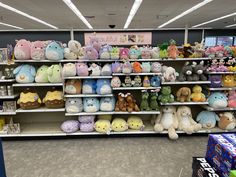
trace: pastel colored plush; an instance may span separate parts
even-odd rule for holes
[[[54,41],[50,42],[47,46],[45,51],[45,55],[48,60],[63,60],[64,56],[64,49],[61,43]]]
[[[36,60],[44,60],[45,58],[45,41],[35,41],[31,43],[31,59]]]
[[[86,46],[85,49],[85,59],[88,59],[93,60],[98,59],[98,53],[96,49],[91,46]]]
[[[34,66],[26,64],[22,64],[24,65],[21,65],[14,69],[13,73],[15,76],[17,82],[20,83],[30,83],[34,82],[35,74],[36,76],[36,71],[34,67]]]
[[[99,100],[96,98],[92,98],[88,97],[90,98],[84,98],[83,101],[83,107],[85,112],[91,113],[99,111]]]
[[[79,119],[78,119],[80,123],[80,131],[83,132],[92,132],[94,129],[94,122],[95,116],[93,115],[87,115],[83,116],[79,116]]]
[[[78,76],[88,76],[89,74],[88,68],[87,64],[83,63],[76,63],[76,72]]]
[[[152,76],[150,83],[152,87],[160,87],[161,79],[159,76]]]
[[[210,107],[211,106],[213,108],[223,108],[227,107],[227,103],[228,105],[227,100],[228,100],[225,94],[220,92],[215,92],[213,93],[209,96],[207,100]]]
[[[101,74],[101,66],[95,63],[92,63],[88,69],[88,72],[89,70],[91,74],[89,75],[94,76],[100,76]]]
[[[46,83],[50,81],[48,79],[48,75],[47,71],[49,67],[46,65],[42,65],[42,66],[38,68],[35,78],[35,82],[40,83]]]
[[[126,121],[122,118],[116,118],[114,119],[113,120],[111,125],[111,129],[116,132],[122,132],[127,130],[128,129],[128,125]]]
[[[196,118],[197,122],[199,122],[202,126],[204,128],[209,128],[207,129],[214,128],[216,126],[216,122],[220,120],[218,116],[215,112],[207,111],[204,111],[200,112],[197,116],[197,120]]]
[[[111,130],[111,124],[109,120],[97,120],[95,124],[95,130],[100,133],[102,133],[109,134]]]
[[[101,71],[101,75],[106,76],[110,76],[112,73],[111,64],[106,64],[102,67]]]
[[[92,79],[86,79],[83,81],[82,92],[84,94],[92,94],[96,93],[96,80]]]
[[[114,76],[111,81],[111,87],[113,88],[117,88],[121,86],[121,81],[118,76]]]
[[[54,65],[51,65],[48,69],[47,71],[48,77],[49,82],[53,83],[57,83],[62,82],[61,70],[62,70],[60,65],[56,65],[58,64]]]
[[[103,97],[105,98],[101,98],[100,101],[100,111],[114,111],[115,107],[115,98],[113,97]]]
[[[111,89],[111,83],[110,79],[98,79],[97,82],[96,86],[96,90],[97,94],[111,94],[112,90]]]
[[[68,133],[73,133],[79,130],[79,121],[75,120],[66,120],[68,121],[64,121],[61,125],[61,128],[63,132]]]
[[[112,67],[111,65],[112,69],[112,73],[120,73],[122,70],[122,64],[120,62],[119,62],[112,63]]]
[[[71,113],[75,113],[82,112],[83,110],[83,106],[82,99],[80,98],[67,98],[66,103],[66,112]]]
[[[130,116],[127,121],[128,125],[129,128],[135,130],[144,130],[144,126],[145,127],[141,118],[136,116]]]
[[[65,77],[69,77],[77,75],[76,74],[76,67],[74,63],[68,63],[64,64],[62,71],[62,75]]]
[[[110,59],[111,58],[110,53],[112,49],[112,47],[111,46],[106,44],[107,45],[104,45],[100,48],[99,53],[100,59]]]
[[[145,73],[149,73],[151,71],[151,67],[150,62],[142,62],[142,72]]]
[[[153,62],[151,65],[151,72],[156,73],[161,73],[162,71],[162,65],[158,62]]]
[[[31,42],[24,39],[20,39],[22,40],[15,41],[17,42],[15,47],[14,48],[14,55],[16,60],[29,60],[31,56],[30,57],[30,52]]]
[[[77,79],[73,79],[71,80],[67,80],[65,86],[65,93],[72,94],[81,94],[81,89],[82,85],[81,82],[82,84],[81,80]]]

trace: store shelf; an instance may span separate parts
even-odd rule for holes
[[[6,115],[16,115],[16,112],[0,112],[0,116],[4,115],[8,116]]]
[[[143,75],[162,75],[162,73],[132,73],[128,74],[122,73],[114,73],[111,75],[116,76],[124,76],[131,75],[129,76]]]
[[[189,105],[208,105],[208,102],[174,102],[170,103],[159,103],[164,106],[172,105],[176,106]]]
[[[218,88],[208,88],[208,90],[213,91],[227,91],[236,90],[236,87],[229,87],[231,88],[225,87],[222,87]]]
[[[162,61],[177,61],[175,62],[182,61],[199,61],[206,60],[210,60],[210,58],[178,58],[174,59],[162,59]]]
[[[216,75],[229,74],[236,74],[236,72],[207,72],[207,74]]]
[[[0,62],[0,66],[11,65],[15,64],[14,63],[10,63]]]
[[[63,60],[15,60],[15,63],[59,63],[63,62]]]
[[[66,98],[73,98],[78,97],[76,98],[89,97],[112,97],[115,95],[111,94],[106,94],[102,95],[94,94],[74,94],[76,95],[71,94],[67,94],[63,96]]]
[[[35,109],[25,110],[20,108],[16,110],[16,113],[42,113],[40,112],[44,113],[45,111],[45,113],[54,112],[65,112],[65,108],[59,108],[51,109],[43,107],[42,107]]]
[[[85,112],[75,113],[65,113],[65,116],[72,116],[87,115],[131,115],[129,114],[144,115],[159,114],[161,113],[158,111],[148,111],[132,112],[117,112],[111,111],[113,112],[99,112],[89,113]]]
[[[161,89],[161,87],[120,87],[116,88],[111,88],[114,90],[152,90]]]
[[[187,81],[179,82],[181,81],[178,81],[174,82],[163,82],[160,84],[165,85],[186,85],[189,84],[187,85],[200,84],[209,84],[212,82],[208,81]]]
[[[0,99],[13,99],[19,96],[19,94],[16,94],[12,95],[8,96],[10,95],[3,96],[0,96]]]
[[[11,82],[15,82],[15,79],[0,79],[0,83],[6,83]]]
[[[64,79],[110,79],[113,77],[111,76],[74,76],[70,77],[64,77]]]
[[[107,59],[100,59],[94,60],[84,59],[72,60],[68,60],[64,59],[66,60],[62,60],[62,62],[97,62],[95,63],[100,62],[109,62],[122,61],[119,59],[115,60],[109,59],[105,60]]]
[[[236,111],[236,108],[232,108],[228,107],[224,108],[213,108],[209,106],[204,106],[206,105],[202,106],[204,108],[209,111]]]
[[[14,86],[12,87],[30,87],[45,86],[50,86],[48,87],[53,86],[63,86],[63,83],[24,83],[26,84],[22,83],[16,83],[12,85]]]

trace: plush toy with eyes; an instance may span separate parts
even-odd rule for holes
[[[32,42],[31,45],[31,59],[36,60],[44,60],[45,58],[45,41],[34,41],[36,42]]]
[[[209,104],[210,107],[215,108],[223,108],[227,107],[228,103],[227,101],[228,99],[224,93],[219,92],[215,92],[213,93],[209,96],[207,100]]]
[[[65,77],[75,76],[76,74],[76,67],[74,63],[67,63],[65,64],[64,65],[62,71],[62,75]]]
[[[100,59],[110,59],[111,58],[110,53],[112,49],[112,47],[111,46],[106,44],[107,45],[104,45],[100,48],[99,53]]]
[[[98,51],[94,48],[91,46],[86,46],[85,49],[85,59],[94,60],[98,59]]]
[[[111,83],[110,79],[99,79],[98,81],[97,79],[96,90],[97,94],[111,94],[112,90],[111,89]]]
[[[99,111],[99,100],[96,98],[85,98],[83,99],[83,103],[84,111],[90,113],[91,113]]]
[[[63,108],[64,106],[64,100],[62,91],[55,90],[53,91],[47,91],[47,93],[45,97],[43,98],[43,102],[47,108]]]
[[[122,132],[127,130],[128,129],[128,125],[126,121],[122,118],[116,118],[114,119],[113,120],[111,125],[111,129],[116,132]]]
[[[27,64],[23,64],[25,65],[21,65],[14,69],[13,73],[15,76],[17,82],[20,83],[30,83],[34,82],[35,74],[36,76],[36,71],[34,67],[34,66],[29,65]]]
[[[14,55],[16,60],[29,60],[31,56],[30,57],[30,52],[31,42],[24,39],[20,39],[22,40],[16,41],[16,45],[14,49]]]
[[[92,94],[96,93],[96,80],[92,79],[86,79],[83,81],[82,92],[84,94]]]
[[[145,126],[143,123],[142,119],[140,117],[134,116],[130,116],[127,121],[128,125],[129,128],[135,130],[139,130],[143,131]]]
[[[82,112],[83,110],[83,106],[82,99],[80,98],[67,98],[66,103],[66,112],[71,113],[75,113]]]
[[[114,111],[115,107],[115,98],[113,97],[103,97],[105,98],[101,98],[100,103],[100,110],[103,111]]]
[[[94,122],[95,116],[93,115],[86,115],[82,116],[79,116],[79,119],[78,119],[80,123],[80,131],[83,132],[92,132],[94,129]]]
[[[81,80],[75,79],[76,80],[71,79],[73,80],[67,80],[65,86],[65,93],[72,94],[80,94],[81,92],[81,87],[82,83],[81,85]]]
[[[49,67],[47,65],[43,65],[39,68],[38,68],[35,79],[35,82],[40,83],[45,83],[50,82],[48,80],[48,76],[47,71]]]
[[[62,82],[61,69],[62,71],[61,65],[51,65],[48,69],[47,71],[48,77],[49,82],[53,83],[57,83]]]
[[[45,51],[45,55],[48,60],[63,60],[64,56],[64,49],[61,43],[54,41],[50,42],[47,46]]]
[[[78,76],[88,76],[89,74],[88,65],[84,63],[78,63],[74,64],[76,65],[76,72]]]
[[[95,130],[100,133],[109,134],[110,134],[111,128],[111,124],[109,120],[97,120],[94,126],[95,126]]]
[[[66,133],[73,133],[79,130],[79,121],[75,120],[68,120],[64,121],[61,125],[61,130]]]

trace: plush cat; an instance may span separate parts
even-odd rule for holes
[[[92,94],[96,93],[96,80],[90,79],[86,79],[83,81],[82,92],[84,94]]]
[[[112,90],[111,89],[111,83],[110,79],[98,79],[97,82],[96,86],[96,90],[97,94],[111,94]]]
[[[75,113],[82,112],[83,110],[83,106],[82,99],[80,98],[67,98],[66,103],[66,112],[71,113]]]
[[[100,111],[114,111],[115,105],[115,98],[113,97],[103,97],[105,98],[101,98],[100,103]]]
[[[36,60],[44,60],[45,58],[45,41],[34,41],[36,42],[32,42],[31,45],[31,59]]]
[[[83,101],[83,108],[85,112],[91,113],[99,111],[99,100],[96,98],[84,98]]]

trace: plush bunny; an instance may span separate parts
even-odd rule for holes
[[[38,68],[35,78],[35,82],[40,83],[45,83],[49,82],[48,79],[48,75],[47,71],[49,67],[47,65],[43,65],[39,68]]]
[[[71,113],[75,113],[82,112],[83,110],[83,106],[82,99],[80,98],[67,98],[66,103],[66,112]]]
[[[36,60],[44,60],[45,58],[45,43],[46,45],[45,41],[34,41],[36,42],[32,42],[31,45],[31,59]]]
[[[92,73],[89,75],[94,76],[100,76],[101,74],[101,66],[97,65],[96,63],[92,63],[90,67],[89,66],[88,71],[89,71]]]
[[[26,64],[22,64],[24,65],[21,65],[14,69],[13,73],[15,76],[17,82],[20,83],[30,83],[34,82],[34,78],[36,74],[36,70],[35,70],[34,66]]]
[[[96,98],[84,98],[83,101],[83,107],[85,112],[91,113],[99,111],[99,100]]]
[[[63,60],[64,56],[64,48],[60,42],[53,41],[51,42],[47,45],[45,52],[45,55],[48,60]]]
[[[65,77],[75,76],[76,74],[76,67],[74,63],[67,63],[65,64],[64,65],[62,71],[62,75]]]
[[[58,83],[62,82],[61,69],[62,71],[61,66],[62,65],[51,65],[48,69],[47,71],[48,77],[49,82],[54,83]]]
[[[16,60],[29,60],[31,56],[30,57],[30,52],[31,42],[24,39],[20,39],[22,40],[16,40],[16,46],[14,48],[14,55]]]

